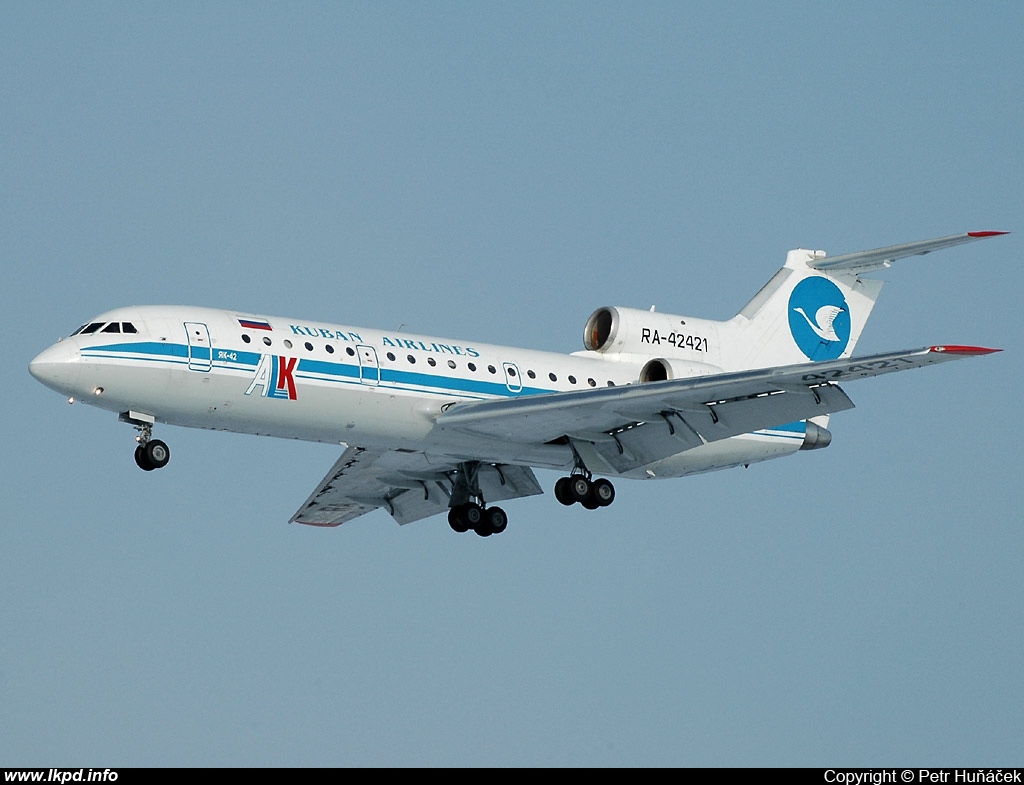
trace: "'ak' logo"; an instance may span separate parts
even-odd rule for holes
[[[297,363],[297,358],[262,354],[253,379],[244,394],[249,396],[257,387],[261,388],[260,396],[266,397],[297,400],[297,392],[293,373]]]

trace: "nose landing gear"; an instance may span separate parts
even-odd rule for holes
[[[136,464],[146,472],[165,467],[170,460],[170,451],[166,443],[160,440],[152,438],[152,429],[156,418],[135,412],[125,412],[120,415],[119,419],[132,425],[140,433],[136,438],[138,445],[135,450],[134,456]]]

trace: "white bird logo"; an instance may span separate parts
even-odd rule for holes
[[[825,305],[818,309],[813,321],[800,306],[792,309],[802,315],[814,333],[824,341],[835,342],[840,340],[834,329],[833,323],[838,314],[844,311],[844,308],[832,305]]]

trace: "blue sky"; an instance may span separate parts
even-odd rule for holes
[[[1019,766],[1024,726],[1020,481],[1020,329],[1024,6],[1014,3],[782,3],[261,3],[5,3],[0,11],[0,245],[7,414],[0,421],[5,473],[0,555],[0,766]],[[400,528],[382,511],[330,531],[285,523],[339,454],[330,446],[163,428],[175,458],[164,471],[142,474],[132,460],[134,432],[106,412],[67,404],[27,375],[30,357],[95,314],[123,304],[189,303],[563,351],[579,350],[586,316],[609,303],[721,319],[733,315],[798,246],[838,253],[989,228],[1016,234],[898,263],[857,349],[862,353],[954,342],[1002,347],[1005,353],[847,386],[858,409],[833,417],[830,449],[738,470],[661,483],[618,483],[616,504],[594,513],[558,506],[551,493],[506,505],[512,523],[501,537],[456,536],[441,517]]]

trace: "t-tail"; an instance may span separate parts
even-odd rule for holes
[[[893,261],[1007,233],[974,232],[830,257],[823,252],[800,249],[789,251],[785,264],[734,318],[722,324],[722,365],[730,370],[760,368],[847,357],[852,354],[885,282],[863,275],[872,271],[889,267]]]

